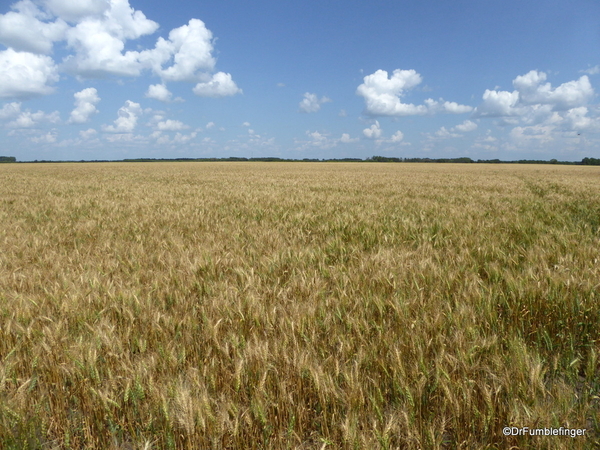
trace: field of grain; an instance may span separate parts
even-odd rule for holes
[[[589,449],[600,445],[600,167],[561,166],[328,163],[67,163],[0,165],[0,447],[8,449],[476,449]],[[504,426],[586,428],[585,436],[503,436]]]

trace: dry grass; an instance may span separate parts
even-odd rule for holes
[[[599,445],[600,329],[600,169],[592,167],[475,165],[246,163],[111,164],[0,165],[0,444],[1,448],[148,449],[177,448],[251,449],[588,449]],[[587,428],[587,437],[503,437],[503,426]]]

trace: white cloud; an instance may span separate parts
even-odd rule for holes
[[[308,131],[307,130],[307,135],[316,142],[320,142],[321,143],[327,140],[327,137],[323,134],[317,131],[312,132]]]
[[[388,71],[378,70],[374,73],[365,77],[362,84],[358,86],[356,93],[365,99],[365,113],[374,116],[403,116],[442,113],[461,114],[473,111],[472,107],[454,102],[449,102],[442,99],[438,101],[431,99],[425,100],[425,105],[416,105],[402,102],[401,99],[407,91],[419,85],[422,81],[422,77],[414,70],[404,70],[396,69],[388,79]]]
[[[598,125],[598,119],[594,120],[587,116],[588,112],[588,107],[583,107],[574,108],[566,112],[564,118],[567,129],[575,131],[580,131],[588,129]]]
[[[178,131],[172,139],[167,135],[163,135],[161,131],[155,131],[150,136],[152,139],[156,139],[156,144],[160,145],[173,144],[186,144],[197,136],[197,132],[193,132],[189,134],[183,134]]]
[[[596,65],[596,66],[589,68],[585,70],[579,71],[585,73],[586,73],[589,75],[595,75],[600,74],[600,65]]]
[[[127,100],[124,105],[118,111],[118,118],[114,121],[114,125],[106,126],[103,127],[103,131],[111,133],[131,133],[136,127],[138,118],[143,112],[140,104]]]
[[[309,137],[309,141],[295,139],[295,143],[300,144],[295,150],[301,151],[316,147],[320,149],[325,150],[338,146],[338,144],[351,144],[359,141],[359,138],[351,138],[348,133],[343,133],[340,138],[330,138],[328,133],[307,130],[305,134]]]
[[[310,139],[308,142],[304,141],[301,147],[303,149],[310,147],[317,147],[321,149],[329,149],[336,146],[338,144],[338,140],[334,139],[330,139],[327,135],[318,131],[310,132],[312,131],[307,131],[306,134]]]
[[[52,130],[40,136],[30,138],[31,141],[38,144],[42,144],[46,143],[47,144],[56,142],[58,133],[56,130]]]
[[[29,0],[21,0],[11,5],[11,9],[18,12],[35,18],[44,19],[49,19],[53,17],[51,15],[39,9],[39,8],[33,1]]]
[[[111,2],[108,0],[79,0],[75,1],[71,0],[44,0],[44,3],[48,9],[50,11],[55,15],[67,21],[75,22],[87,16],[96,16],[100,15],[109,9]]]
[[[91,129],[79,131],[79,136],[80,134],[81,138],[87,140],[92,138],[96,136],[97,135],[97,131],[95,129],[89,128]]]
[[[543,83],[547,77],[545,73],[533,70],[524,75],[516,77],[513,81],[513,85],[519,94],[519,101],[526,105],[544,104],[551,105],[554,110],[565,110],[586,104],[593,97],[594,92],[587,76],[582,76],[579,80],[575,80],[562,84],[553,90],[550,83]]]
[[[56,65],[51,57],[25,52],[17,52],[10,48],[4,51],[0,51],[0,98],[28,98],[36,96],[45,95],[53,92],[53,88],[48,85],[52,83],[57,82],[59,78]]]
[[[197,84],[193,90],[196,95],[203,97],[215,97],[215,98],[235,95],[243,91],[237,87],[230,74],[221,72],[218,72],[212,76],[211,80],[207,82]]]
[[[215,123],[211,121],[212,122],[208,122],[205,127],[207,131],[208,130],[211,129],[215,127]]]
[[[437,113],[462,114],[470,112],[473,110],[473,107],[466,105],[461,105],[455,102],[450,102],[440,99],[439,102],[432,99],[426,99],[425,102],[429,113]]]
[[[193,91],[198,95],[208,97],[221,97],[234,95],[242,92],[233,80],[231,74],[220,72],[215,73],[214,41],[212,33],[200,19],[191,19],[187,24],[171,30],[167,39],[159,37],[152,49],[127,50],[126,43],[156,32],[160,25],[146,17],[142,11],[133,9],[128,0],[22,0],[12,5],[13,11],[0,15],[0,42],[9,48],[0,52],[0,98],[24,98],[52,93],[51,84],[57,81],[59,69],[81,78],[102,78],[108,76],[139,76],[145,70],[149,70],[162,79],[162,84],[155,84],[148,87],[147,97],[170,103],[172,95],[165,86],[166,81],[181,81],[197,83]],[[47,55],[52,53],[54,43],[65,40],[68,53],[59,66]],[[178,97],[174,101],[184,101]]]
[[[553,89],[550,83],[544,83],[547,77],[545,73],[533,70],[524,75],[518,76],[513,80],[514,91],[486,90],[483,95],[483,102],[476,109],[474,117],[489,117],[534,116],[538,117],[547,116],[553,111],[566,111],[570,109],[586,105],[589,100],[594,96],[594,91],[586,74],[577,80],[564,83]]]
[[[251,126],[250,125],[250,123],[246,121],[246,122],[243,123],[242,126],[247,127]],[[208,128],[208,125],[207,126]]]
[[[213,37],[211,32],[200,19],[191,19],[188,24],[172,30],[169,34],[169,40],[159,38],[154,49],[140,52],[140,61],[153,69],[156,74],[166,81],[186,81],[190,82],[205,81],[206,73],[214,71],[215,60],[212,55],[213,47],[212,41]],[[174,64],[163,70],[163,65],[172,59]]]
[[[397,143],[403,141],[404,137],[404,134],[400,131],[396,131],[398,132],[394,133],[389,141],[389,142],[393,143]]]
[[[310,113],[319,111],[323,103],[332,102],[329,98],[324,96],[319,99],[317,95],[312,93],[304,93],[304,98],[299,104],[300,111],[306,113]]]
[[[68,27],[67,23],[61,19],[48,23],[40,21],[37,17],[44,17],[43,13],[30,1],[23,1],[13,5],[13,9],[19,9],[19,12],[9,12],[5,14],[0,14],[0,42],[7,46],[12,48],[17,51],[22,51],[36,53],[48,54],[52,52],[54,42],[62,40]]]
[[[5,103],[0,111],[0,120],[12,119],[20,114],[21,110],[21,102],[14,102],[10,103]]]
[[[460,132],[467,132],[474,131],[478,126],[476,123],[470,120],[465,120],[464,122],[456,126],[451,129]]]
[[[338,114],[339,117],[347,117],[347,112],[343,109],[342,108]]]
[[[154,85],[150,85],[144,97],[155,99],[166,103],[171,101],[172,93],[168,90],[164,84],[158,84]]]
[[[215,62],[213,55],[213,36],[200,19],[191,19],[188,24],[171,30],[168,39],[159,37],[154,48],[140,51],[124,51],[126,41],[154,33],[158,28],[158,24],[146,18],[142,12],[134,10],[129,4],[128,0],[110,0],[110,7],[104,10],[102,15],[80,15],[77,24],[66,32],[68,45],[75,50],[75,55],[70,55],[65,61],[65,68],[79,76],[88,77],[101,77],[107,75],[138,76],[143,69],[150,69],[164,81],[179,81],[213,83],[224,82],[223,76],[227,75],[231,83],[231,76],[227,74],[217,74],[217,79],[209,74],[214,70]],[[165,98],[164,88],[161,93],[155,85],[154,94],[149,91],[149,97],[158,99]],[[94,3],[88,6],[93,9]]]
[[[434,137],[440,139],[445,139],[450,138],[461,137],[461,135],[459,134],[454,133],[448,130],[443,126],[441,128],[434,133]]]
[[[55,124],[60,122],[60,116],[58,111],[55,111],[49,114],[47,114],[42,111],[38,111],[34,113],[30,111],[23,111],[25,112],[20,112],[18,116],[12,121],[7,124],[7,127],[16,129],[31,128],[35,127],[42,122],[47,122]]]
[[[129,5],[128,0],[111,0],[109,9],[105,11],[102,17],[87,16],[66,32],[67,42],[70,48],[75,50],[75,55],[71,55],[65,59],[64,65],[67,70],[83,77],[100,77],[108,75],[135,76],[140,74],[142,67],[139,61],[139,53],[134,51],[128,51],[123,54],[126,39],[136,39],[144,35],[154,33],[158,27],[157,23],[147,19],[141,11],[134,11]]]
[[[68,123],[84,123],[88,121],[92,115],[98,112],[95,105],[100,101],[95,88],[87,88],[74,94],[75,100],[75,108],[71,113]]]
[[[422,105],[418,106],[402,103],[400,98],[404,95],[405,91],[414,87],[421,83],[422,78],[415,70],[404,70],[396,69],[390,78],[388,78],[388,72],[383,70],[378,70],[374,73],[364,77],[363,82],[357,89],[356,94],[365,98],[366,113],[371,115],[398,116],[426,114],[428,109]]]
[[[556,140],[551,126],[539,125],[535,126],[525,127],[516,127],[511,130],[510,135],[511,139],[517,144],[522,145],[532,142],[539,144],[548,144]]]
[[[483,101],[476,109],[472,117],[487,117],[498,118],[499,126],[512,126],[509,135],[513,148],[535,148],[541,151],[552,145],[573,150],[574,140],[581,131],[600,132],[600,111],[595,107],[586,106],[594,96],[594,91],[586,75],[553,88],[548,81],[545,73],[533,70],[523,75],[517,76],[513,81],[514,90],[512,92],[495,90],[486,90],[483,96]]]
[[[350,135],[344,132],[339,140],[339,142],[344,143],[352,143],[357,142],[360,140],[357,138],[350,138]]]
[[[113,143],[127,144],[132,145],[147,144],[147,137],[140,135],[136,135],[132,133],[116,133],[114,134],[106,135],[105,138],[108,142]]]
[[[475,117],[490,117],[515,116],[523,114],[524,112],[523,108],[518,105],[519,97],[519,93],[516,91],[510,92],[506,91],[486,90],[483,95],[483,103],[475,109]]]
[[[434,133],[425,135],[428,141],[435,141],[448,139],[453,138],[458,138],[463,137],[462,133],[473,131],[479,126],[474,122],[470,120],[465,120],[464,122],[449,129],[443,126]]]
[[[156,126],[159,131],[176,131],[186,129],[190,127],[177,120],[172,120],[168,119],[168,120],[160,122]]]
[[[371,139],[377,139],[381,137],[382,131],[380,127],[380,125],[378,121],[374,121],[376,122],[370,127],[363,130],[363,135],[368,138]]]
[[[177,132],[173,139],[173,142],[179,144],[183,144],[188,142],[193,139],[197,136],[197,132],[193,132],[187,135]]]

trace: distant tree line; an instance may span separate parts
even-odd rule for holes
[[[436,159],[428,158],[401,158],[395,157],[373,156],[365,161],[378,162],[401,162],[434,163],[475,163],[498,164],[550,164],[573,165],[600,165],[600,159],[587,157],[580,162],[566,161],[558,161],[557,159],[545,160],[525,160],[527,159],[507,161],[497,159],[481,160],[483,159],[474,160],[468,157],[450,158],[440,158]]]
[[[479,163],[490,164],[549,164],[572,165],[600,165],[600,158],[584,157],[581,162],[573,161],[558,161],[557,159],[545,160],[528,160],[524,159],[520,160],[506,161],[498,159],[479,160],[474,160],[468,157],[448,158],[409,158],[378,156],[373,156],[366,159],[356,158],[345,158],[323,159],[314,158],[294,159],[288,159],[277,157],[253,157],[249,158],[243,157],[211,158],[141,158],[117,160],[69,161],[36,160],[31,162],[39,163],[62,162],[66,163],[71,162],[85,162],[89,163],[98,162],[215,162],[219,161],[228,162],[242,162],[246,161],[267,162],[364,162],[407,163],[460,163],[475,164]],[[0,163],[5,163],[16,162],[16,158],[9,156],[0,156]]]
[[[600,165],[600,158],[594,158],[586,157],[585,159],[584,157],[581,163],[583,165]]]

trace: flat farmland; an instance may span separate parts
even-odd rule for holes
[[[586,449],[600,446],[600,167],[539,165],[207,162],[203,163],[0,164],[0,447],[10,449],[186,449]],[[503,435],[504,427],[586,429],[582,436]]]

